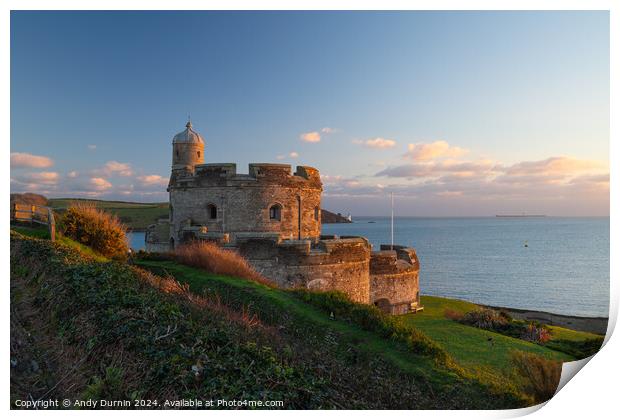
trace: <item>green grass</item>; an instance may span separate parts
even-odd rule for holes
[[[12,224],[11,229],[24,235],[27,236],[40,239],[48,239],[50,238],[49,234],[49,230],[47,226],[34,225],[33,227],[25,226],[26,225],[14,226]]]
[[[129,228],[135,230],[143,230],[161,218],[167,218],[169,214],[169,207],[167,202],[163,203],[140,203],[117,201],[91,200],[83,199],[57,198],[49,200],[50,206],[61,213],[73,202],[78,201],[83,201],[90,202],[98,207],[118,216],[121,221]]]
[[[187,283],[191,291],[209,296],[217,296],[227,305],[246,307],[251,311],[257,313],[260,319],[272,325],[281,325],[284,319],[291,323],[285,327],[296,330],[298,335],[314,334],[310,331],[335,330],[346,340],[353,343],[358,350],[369,353],[374,357],[386,359],[403,371],[411,374],[427,383],[434,389],[455,388],[455,384],[462,380],[458,368],[454,371],[438,367],[429,358],[414,353],[400,343],[393,340],[384,338],[338,318],[332,319],[329,314],[299,299],[296,292],[273,288],[260,284],[239,279],[207,273],[201,270],[181,265],[171,261],[140,260],[135,264],[160,275],[171,275],[182,283]],[[469,385],[465,388],[457,387],[471,399],[477,399],[475,392],[482,392],[482,397],[486,398],[490,391],[481,389],[490,386],[497,390],[507,391],[512,394],[518,391],[507,381],[489,381],[485,377],[481,383],[476,371],[475,374],[467,376]]]
[[[465,325],[447,318],[444,313],[448,309],[464,313],[480,308],[473,303],[440,297],[422,296],[424,311],[414,314],[410,314],[402,316],[409,324],[418,328],[444,347],[454,358],[458,362],[471,373],[487,377],[490,381],[500,380],[510,376],[510,352],[517,350],[536,354],[549,359],[561,361],[570,361],[575,359],[571,355],[543,346],[493,332]],[[554,338],[569,338],[575,341],[581,341],[596,335],[574,331],[556,327],[551,327],[553,334],[557,334]]]
[[[61,343],[59,351],[69,348],[78,360],[85,360],[79,373],[92,379],[72,382],[67,397],[95,395],[99,398],[204,398],[205,394],[227,399],[281,399],[291,408],[505,408],[528,405],[528,400],[509,390],[491,389],[488,385],[436,364],[432,357],[416,354],[398,341],[387,339],[344,320],[333,319],[323,311],[302,301],[294,293],[240,279],[211,275],[199,270],[164,261],[140,261],[140,265],[162,274],[168,272],[212,303],[204,305],[168,288],[158,290],[152,286],[160,283],[145,283],[144,275],[123,262],[100,262],[89,257],[76,248],[11,233],[11,277],[21,277],[27,286],[20,290],[31,295],[32,308],[48,328],[38,333],[53,333]],[[61,383],[58,389],[47,395],[53,398],[64,382],[52,377],[51,384]],[[59,372],[71,371],[71,360],[67,354],[62,360],[69,364]],[[258,325],[250,320],[258,315]]]
[[[56,235],[56,242],[74,249],[88,256],[93,258],[97,261],[102,262],[109,261],[106,257],[102,256],[91,248],[61,234],[57,232]],[[49,239],[49,229],[45,226],[37,226],[33,227],[21,226],[11,226],[11,230],[12,230],[26,236],[39,239]]]

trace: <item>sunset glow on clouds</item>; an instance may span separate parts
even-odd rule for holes
[[[358,139],[352,141],[353,144],[363,145],[369,148],[378,149],[385,149],[392,148],[396,146],[396,141],[379,137],[370,139],[364,141],[362,140],[356,140]]]
[[[199,25],[228,35],[208,42],[177,30],[187,21],[180,13],[136,14],[120,19],[120,11],[94,15],[89,12],[11,13],[11,164],[11,190],[39,192],[50,197],[91,197],[137,201],[167,201],[166,187],[171,167],[171,138],[184,129],[190,112],[194,129],[205,138],[205,162],[233,162],[243,174],[250,162],[277,162],[316,167],[324,177],[323,205],[325,209],[356,215],[387,215],[386,196],[395,192],[397,215],[482,215],[518,211],[556,215],[609,215],[610,70],[609,51],[609,17],[605,12],[397,13],[320,12],[314,13],[195,13]],[[184,66],[181,78],[175,56],[192,56],[192,65]],[[149,67],[149,77],[136,70],[136,63],[159,63]],[[127,42],[127,35],[137,31],[144,35]],[[309,56],[321,61],[319,65],[308,66]],[[441,36],[428,36],[437,29]]]
[[[39,156],[28,153],[11,153],[11,167],[21,167],[42,168],[52,167],[54,163],[52,159],[44,156]]]
[[[165,189],[168,183],[168,178],[157,174],[141,175],[136,175],[131,163],[123,163],[116,161],[108,161],[100,167],[84,172],[73,170],[67,172],[64,176],[55,171],[32,171],[36,166],[25,166],[22,161],[24,155],[33,156],[26,153],[13,153],[18,158],[13,158],[18,165],[13,167],[11,182],[11,192],[31,192],[40,193],[52,197],[78,197],[83,196],[93,198],[111,198],[132,195],[137,199],[142,198],[166,200],[167,196]],[[53,166],[53,159],[43,156],[36,156],[35,162],[39,165],[43,164]]]

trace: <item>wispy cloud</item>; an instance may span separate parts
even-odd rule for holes
[[[360,140],[356,139],[351,142],[354,144],[362,145],[369,148],[378,149],[387,149],[392,148],[396,146],[396,141],[394,140],[379,137],[366,140]]]
[[[300,134],[300,140],[310,143],[317,143],[321,141],[321,134],[316,131],[312,131],[314,132],[309,132]]]
[[[441,140],[430,143],[417,143],[408,145],[408,150],[403,157],[416,161],[427,161],[442,158],[454,158],[459,157],[467,153],[467,150],[459,147],[450,146],[448,142]]]
[[[168,178],[163,177],[159,175],[149,175],[139,176],[136,178],[142,185],[147,186],[159,185],[160,186],[167,186],[168,184]]]
[[[97,146],[98,145],[92,144],[90,144],[87,146],[89,150],[96,150]]]
[[[11,160],[10,162],[12,167],[16,168],[20,167],[41,168],[47,168],[52,166],[55,164],[51,158],[45,156],[35,155],[28,153],[23,153],[15,152],[10,155]]]
[[[113,186],[112,185],[109,181],[103,178],[99,177],[92,177],[94,178],[90,178],[90,185],[94,190],[99,191],[104,191],[109,189]]]
[[[123,163],[115,161],[108,161],[103,168],[104,173],[109,175],[116,174],[122,176],[128,177],[133,175],[133,171],[129,163]]]

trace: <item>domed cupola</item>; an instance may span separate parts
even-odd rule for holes
[[[173,160],[172,158],[173,169],[179,169],[184,168],[193,172],[193,166],[204,163],[204,149],[205,145],[203,137],[200,134],[193,130],[191,121],[188,121],[185,130],[177,134],[173,138]]]
[[[189,120],[186,125],[186,129],[183,131],[175,135],[173,139],[173,143],[197,143],[204,144],[204,140],[202,136],[198,133],[192,129],[192,124]]]

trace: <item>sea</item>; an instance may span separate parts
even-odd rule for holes
[[[607,317],[609,310],[610,278],[610,255],[609,218],[516,217],[452,218],[414,218],[396,217],[394,221],[394,243],[415,248],[420,262],[420,284],[421,294],[461,299],[487,305],[542,311],[574,316]],[[390,219],[385,217],[357,217],[352,224],[323,224],[322,234],[357,235],[367,237],[377,251],[381,244],[390,244]],[[144,249],[144,232],[130,233],[131,245],[134,249]]]

